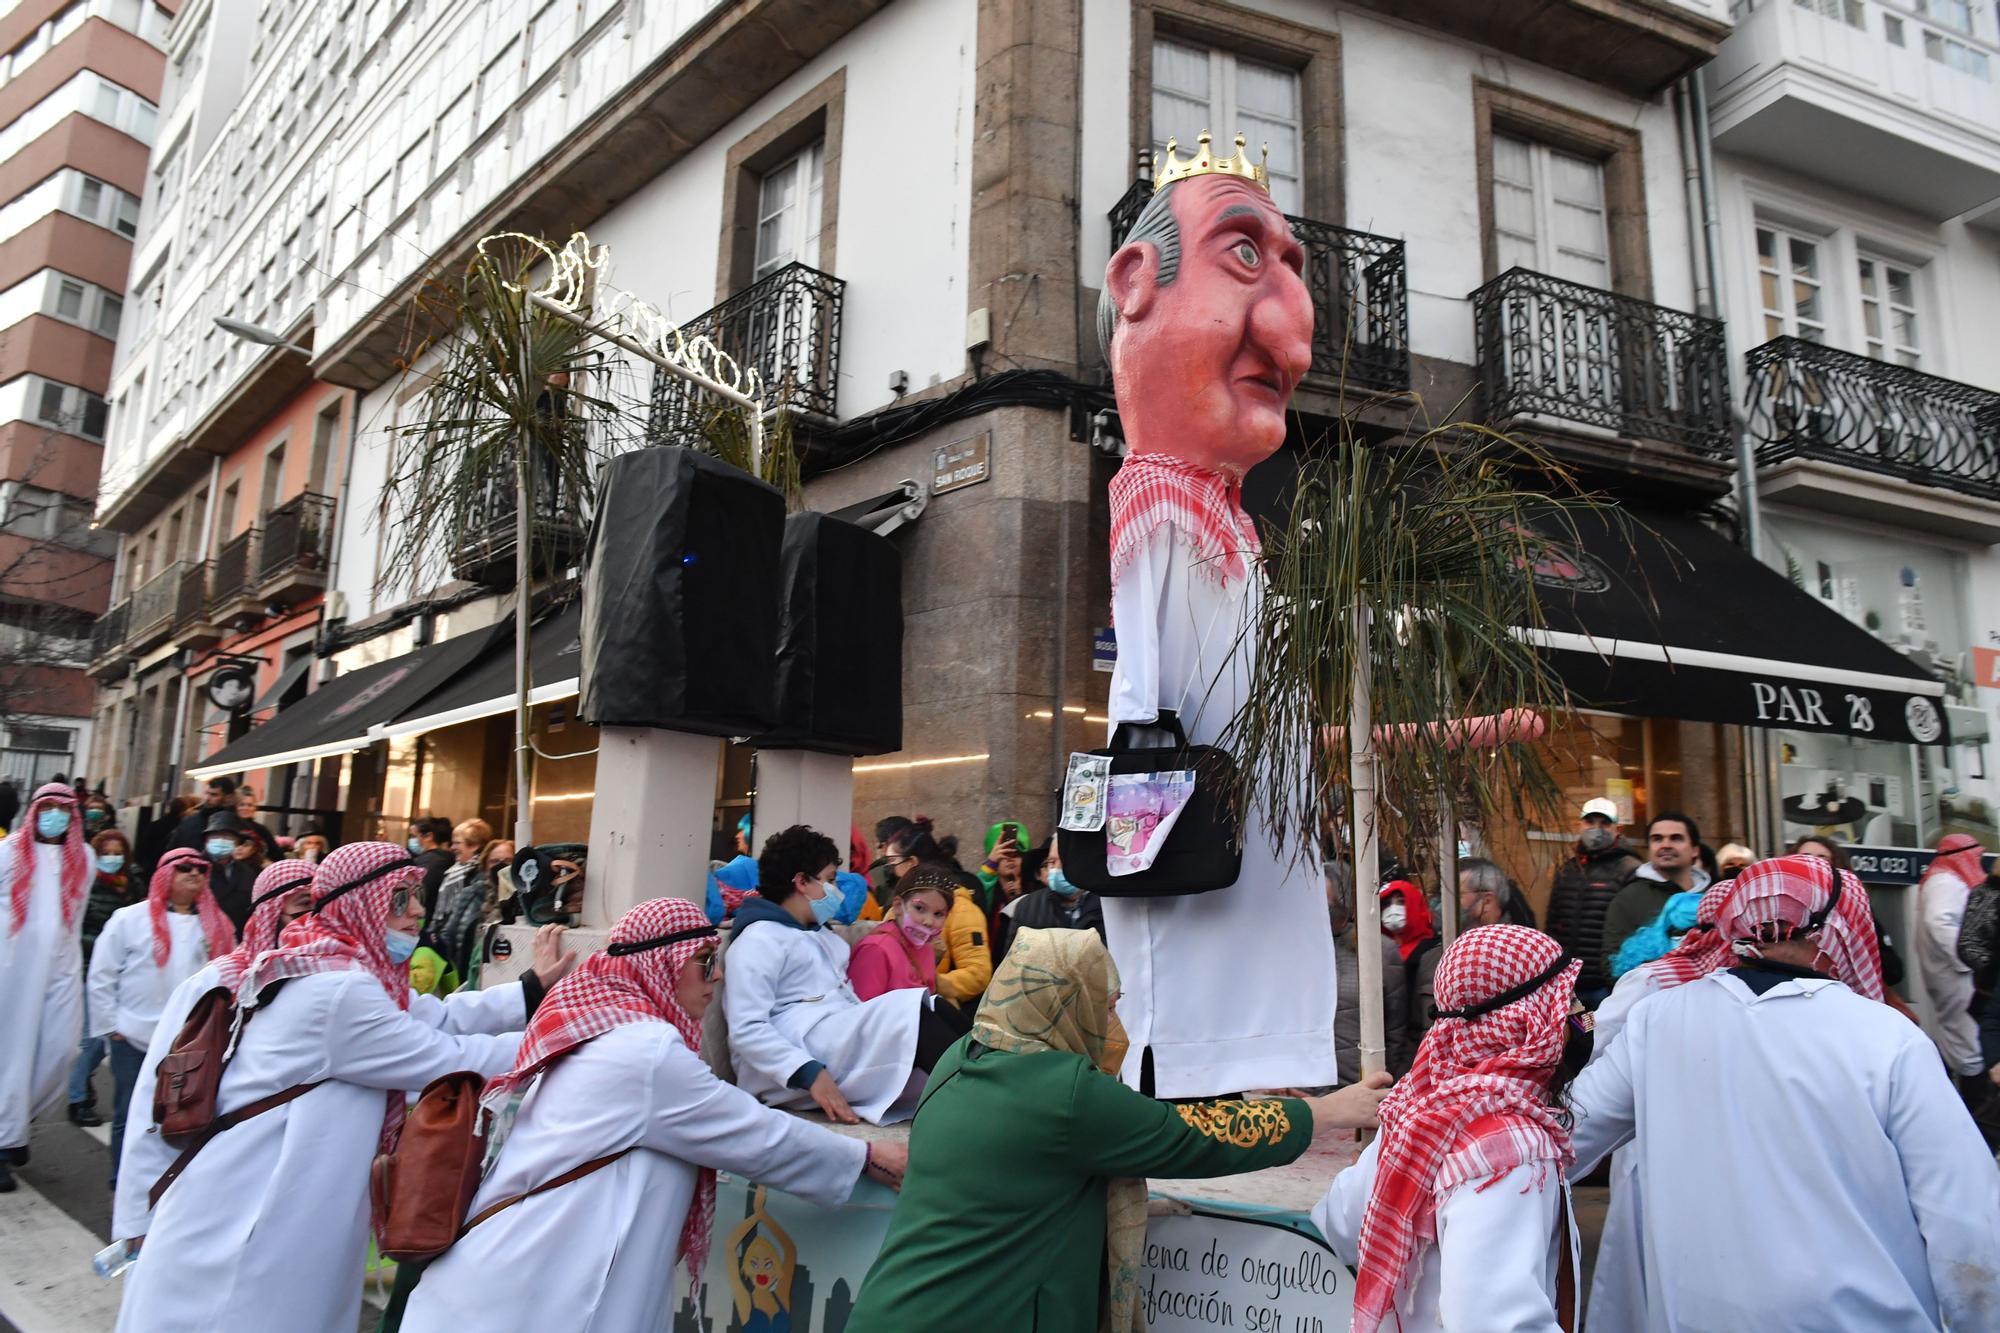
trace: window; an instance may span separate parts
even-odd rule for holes
[[[1852,27],[1866,30],[1865,15],[1861,0],[1793,0],[1798,6],[1837,22],[1843,22]]]
[[[334,489],[331,473],[337,446],[341,409],[341,402],[337,399],[324,407],[315,418],[308,473],[305,486],[322,494],[332,494]]]
[[[59,283],[55,313],[62,318],[74,321],[81,321],[87,288],[86,284],[72,279],[64,278]]]
[[[1756,234],[1761,301],[1766,339],[1790,335],[1815,343],[1827,342],[1826,309],[1821,242],[1768,227],[1758,227]]]
[[[8,400],[24,404],[19,410],[43,426],[97,440],[102,440],[108,414],[108,405],[103,398],[92,392],[41,377],[29,376],[20,379],[26,397]]]
[[[97,220],[103,209],[104,192],[107,187],[101,182],[93,178],[85,177],[81,183],[78,198],[78,211],[92,220]]]
[[[259,514],[260,520],[281,502],[284,494],[283,483],[285,455],[284,443],[280,443],[272,448],[264,457],[260,491]]]
[[[1925,30],[1924,35],[1925,54],[1932,61],[1984,81],[1991,81],[1990,62],[1987,55],[1962,42]]]
[[[119,191],[112,225],[116,231],[129,238],[136,237],[140,208],[140,201],[135,197]]]
[[[1255,161],[1266,143],[1270,148],[1268,163],[1272,198],[1287,215],[1304,212],[1300,150],[1301,96],[1300,73],[1164,37],[1153,40],[1152,111],[1153,150],[1164,153],[1167,138],[1177,138],[1186,153],[1202,129],[1209,129],[1223,152],[1233,151],[1233,136],[1241,132]]]
[[[64,424],[64,385],[50,381],[44,381],[41,386],[41,393],[37,411],[38,419],[46,424],[60,426]]]
[[[1871,357],[1912,367],[1921,365],[1915,274],[1908,268],[1862,255],[1858,260],[1858,275],[1862,308],[1865,351]]]
[[[1603,164],[1498,131],[1492,136],[1494,229],[1500,271],[1519,266],[1601,289],[1612,285]]]
[[[1884,25],[1884,35],[1889,44],[1899,47],[1906,47],[1906,38],[1903,20],[1896,16],[1885,13],[1883,17]]]
[[[817,268],[820,261],[820,237],[823,200],[823,141],[817,141],[764,175],[760,181],[753,280],[759,280],[795,261]]]
[[[95,327],[96,331],[107,338],[116,338],[122,316],[123,302],[119,297],[104,292],[100,299]]]
[[[1973,31],[1973,12],[1970,0],[1920,0],[1921,11],[1934,21],[1962,33],[1970,35]]]

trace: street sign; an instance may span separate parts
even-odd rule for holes
[[[231,714],[240,713],[249,707],[255,695],[256,675],[253,667],[239,664],[231,664],[222,667],[211,674],[205,684],[205,692],[209,700],[216,708]]]
[[[1111,626],[1093,630],[1092,655],[1092,669],[1097,672],[1110,673],[1114,671],[1117,657],[1117,649],[1115,631]]]
[[[983,433],[973,439],[938,448],[934,452],[934,474],[930,492],[934,496],[990,480],[990,433]]]

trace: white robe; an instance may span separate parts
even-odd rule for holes
[[[130,1239],[145,1235],[150,1228],[152,1211],[148,1196],[153,1186],[181,1151],[158,1136],[152,1116],[152,1098],[158,1064],[201,996],[218,984],[218,975],[212,963],[178,984],[165,1001],[138,1075],[120,1161],[111,1230],[112,1237]],[[460,991],[443,1000],[412,992],[409,1016],[444,1033],[455,1035],[513,1033],[523,1029],[527,1015],[521,984],[511,983],[482,991]],[[414,1096],[421,1086],[405,1089]]]
[[[117,1036],[136,1049],[147,1050],[169,995],[188,977],[203,969],[209,960],[206,936],[199,913],[167,913],[170,947],[165,964],[154,962],[152,922],[148,903],[141,902],[116,910],[104,925],[94,945],[87,980],[92,1036]]]
[[[1934,1010],[1929,1030],[1953,1072],[1975,1076],[1986,1069],[1979,1044],[1977,1024],[1969,1009],[1975,991],[1970,968],[1959,959],[1956,951],[1960,927],[1971,889],[1958,875],[1940,867],[1925,876],[1919,890],[1920,925],[1916,945],[1917,967]]]
[[[1240,878],[1226,889],[1178,898],[1103,898],[1106,937],[1123,985],[1118,1011],[1131,1043],[1123,1081],[1139,1089],[1145,1051],[1152,1051],[1155,1095],[1165,1098],[1204,1097],[1258,1088],[1328,1085],[1339,1081],[1332,1030],[1336,996],[1335,956],[1319,859],[1310,846],[1278,846],[1264,818],[1254,818],[1246,829]],[[1119,646],[1108,711],[1112,724],[1155,721],[1161,708],[1176,709],[1191,744],[1214,744],[1228,727],[1248,690],[1254,661],[1254,626],[1263,591],[1261,566],[1223,588],[1196,568],[1194,555],[1167,524],[1155,529],[1113,586],[1113,611]]]
[[[894,990],[861,1002],[847,980],[848,943],[829,929],[794,929],[782,922],[764,921],[738,930],[729,941],[722,995],[737,1085],[770,1106],[806,1108],[814,1105],[808,1092],[789,1087],[788,1079],[814,1059],[825,1066],[858,1117],[879,1125],[912,1116],[926,1078],[914,1068],[919,1010],[929,993],[920,989]]]
[[[1405,1308],[1399,1307],[1402,1333],[1560,1333],[1556,1304],[1562,1242],[1569,1245],[1572,1265],[1581,1263],[1572,1208],[1565,1237],[1558,1241],[1556,1219],[1569,1187],[1551,1163],[1517,1166],[1488,1187],[1472,1181],[1447,1191],[1436,1204],[1436,1244],[1420,1244],[1413,1261],[1419,1268]],[[1336,1175],[1325,1197],[1313,1209],[1312,1221],[1340,1259],[1351,1267],[1358,1264],[1362,1222],[1377,1173],[1381,1139],[1377,1137],[1354,1165]]]
[[[82,1029],[81,904],[75,920],[65,927],[62,918],[61,847],[37,843],[27,918],[18,934],[11,932],[11,882],[0,885],[0,1014],[6,1017],[0,1024],[0,1149],[28,1145],[31,1121],[63,1098]],[[0,878],[11,881],[13,850],[0,846]]]
[[[603,1333],[669,1329],[680,1234],[701,1165],[714,1166],[833,1208],[847,1200],[866,1163],[866,1144],[762,1105],[740,1089],[721,1082],[667,1022],[622,1025],[572,1051],[533,1085],[467,1216],[535,1187],[589,1160],[628,1148],[636,1149],[590,1175],[515,1204],[472,1230],[426,1271],[407,1306],[404,1333],[443,1333],[511,1329]],[[524,1263],[534,1265],[533,1275],[517,1281],[495,1280]],[[722,1245],[732,1219],[718,1219],[712,1244]]]
[[[1628,1144],[1612,1154],[1610,1173],[1610,1195],[1601,1230],[1589,1288],[1587,1326],[1599,1333],[1614,1333],[1645,1328],[1645,1283],[1637,1148]],[[1625,972],[1595,1012],[1592,1062],[1603,1058],[1617,1040],[1634,1006],[1662,989],[1654,970],[1642,966]]]
[[[1656,995],[1633,1007],[1621,1038],[1571,1086],[1579,1172],[1635,1136],[1643,1227],[1646,1329],[1662,1333],[1847,1333],[1936,1333],[1944,1317],[1956,1333],[2000,1328],[2000,1176],[1925,1036],[1895,1011],[1830,980],[1784,980],[1758,996],[1736,975],[1724,971]]]
[[[221,1085],[222,1113],[301,1083],[328,1080],[309,1093],[222,1133],[206,1146],[162,1198],[139,1260],[127,1275],[118,1329],[123,1333],[262,1333],[281,1326],[289,1333],[351,1333],[358,1326],[368,1235],[368,1173],[377,1149],[386,1092],[419,1088],[448,1072],[469,1069],[491,1078],[513,1066],[521,1035],[453,1036],[395,1007],[372,974],[356,969],[294,978],[248,1023]]]

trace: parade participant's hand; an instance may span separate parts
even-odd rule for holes
[[[864,1174],[869,1178],[893,1190],[900,1191],[907,1171],[908,1150],[905,1144],[883,1141],[869,1143]]]
[[[1362,1080],[1324,1096],[1307,1099],[1313,1113],[1315,1134],[1327,1129],[1377,1128],[1377,1107],[1387,1095],[1392,1079],[1385,1071],[1365,1076]]]
[[[809,1089],[811,1097],[820,1110],[833,1122],[845,1124],[857,1124],[859,1120],[829,1072],[823,1068],[815,1078]]]
[[[559,924],[548,924],[539,928],[533,940],[531,968],[542,982],[545,988],[552,987],[574,967],[578,960],[576,951],[565,947],[562,938],[566,928]]]
[[[1988,1077],[1996,1086],[2000,1086],[2000,1063],[1997,1063],[1988,1070]]]

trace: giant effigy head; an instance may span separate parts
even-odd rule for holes
[[[1163,158],[1156,157],[1155,192],[1108,263],[1099,308],[1099,337],[1109,362],[1124,435],[1131,452],[1169,454],[1202,468],[1238,477],[1282,446],[1290,396],[1310,364],[1313,309],[1301,272],[1305,253],[1269,194],[1266,168],[1250,161],[1241,135],[1231,156],[1216,155],[1204,130],[1195,157],[1182,160],[1172,139]]]

